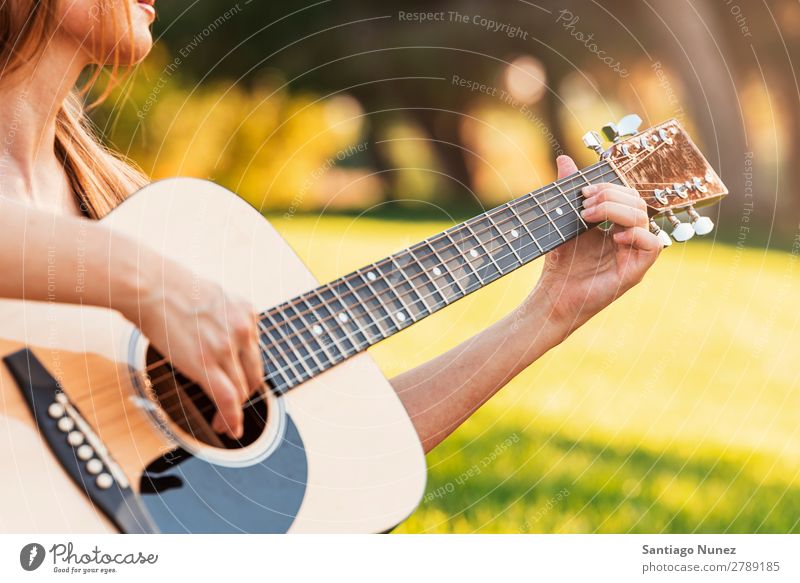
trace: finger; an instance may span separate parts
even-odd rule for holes
[[[233,382],[239,404],[245,402],[249,396],[250,392],[248,379],[243,368],[241,358],[241,351],[235,353],[231,353],[222,361],[221,365],[228,378]]]
[[[240,365],[245,374],[246,380],[248,387],[248,397],[258,390],[263,385],[264,379],[264,367],[261,350],[255,339],[240,351]]]
[[[257,315],[251,308],[247,307],[248,312],[246,316],[238,318],[235,328],[235,342],[237,350],[235,355],[237,378],[242,377],[242,385],[245,400],[255,391],[262,386],[264,374],[262,356],[259,344],[259,323]]]
[[[207,371],[208,391],[217,408],[217,412],[220,419],[216,427],[212,426],[217,432],[224,432],[234,439],[238,439],[243,434],[243,414],[239,393],[230,377],[220,368],[213,368]]]
[[[639,250],[646,251],[658,252],[662,249],[662,245],[657,236],[652,233],[645,227],[636,227],[630,228],[614,233],[613,238],[617,244],[629,246]]]
[[[617,185],[611,184],[597,184],[582,188],[582,192],[585,198],[583,205],[585,209],[605,201],[619,202],[627,205],[646,210],[647,206],[645,202],[635,190]]]
[[[556,161],[558,172],[558,179],[564,178],[579,171],[578,168],[574,161],[569,156],[561,155],[557,157]]]
[[[624,227],[647,226],[649,218],[646,211],[636,207],[612,201],[606,201],[582,210],[581,215],[584,220],[590,223],[601,223],[607,221],[613,222],[617,225]]]

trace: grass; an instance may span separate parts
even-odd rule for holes
[[[742,249],[705,240],[667,249],[645,281],[516,378],[427,458],[430,471],[427,493],[417,511],[397,532],[800,532],[800,369],[797,365],[800,341],[800,314],[790,303],[800,296],[797,258],[784,251]],[[320,279],[327,280],[377,259],[447,227],[444,223],[338,217],[278,219],[273,222]],[[371,351],[388,377],[420,363],[472,336],[513,308],[534,285],[540,266],[535,262],[377,346]]]

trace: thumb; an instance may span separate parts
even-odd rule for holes
[[[579,171],[578,168],[573,160],[569,156],[561,155],[557,157],[556,161],[558,172],[558,179],[564,178]]]

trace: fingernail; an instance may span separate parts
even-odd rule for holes
[[[594,214],[594,208],[586,208],[581,211],[581,215],[584,219],[589,218]]]
[[[600,188],[596,185],[588,185],[582,189],[582,193],[586,196],[592,196],[592,195],[597,193],[599,189]]]
[[[598,202],[596,197],[589,197],[591,198],[586,198],[583,202],[583,207],[588,209],[588,208],[592,207],[598,203],[596,202]]]

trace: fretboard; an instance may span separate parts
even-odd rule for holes
[[[283,393],[539,257],[583,232],[589,227],[580,216],[583,197],[580,190],[588,184],[602,182],[621,183],[621,179],[607,161],[601,162],[495,208],[390,256],[287,301],[262,314],[260,340],[267,380],[275,392]]]

